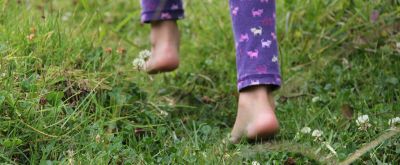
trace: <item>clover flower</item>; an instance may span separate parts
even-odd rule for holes
[[[257,161],[252,161],[252,165],[259,165],[261,164]]]
[[[311,133],[311,128],[309,127],[304,127],[301,129],[301,133],[307,134]]]
[[[361,115],[363,116],[359,116],[356,121],[357,126],[359,126],[359,130],[367,130],[370,126],[371,128],[371,124],[369,122],[369,116],[367,115]]]
[[[134,69],[139,70],[143,70],[145,66],[145,60],[144,60],[140,58],[136,58],[138,59],[134,59],[132,63],[132,64],[134,68]]]
[[[312,132],[312,136],[315,137],[321,137],[323,133],[323,131],[319,130],[315,130]]]
[[[145,60],[146,60],[151,56],[151,52],[148,50],[144,50],[139,53],[139,58]]]
[[[139,51],[139,55],[138,58],[134,59],[132,64],[133,64],[134,69],[141,71],[139,70],[144,70],[146,62],[151,55],[151,52],[148,50],[144,50],[140,52]]]
[[[393,128],[395,128],[397,124],[400,124],[400,117],[395,117],[397,118],[393,118],[389,120],[388,124]]]
[[[361,115],[363,116],[359,116],[356,122],[358,123],[356,124],[361,124],[369,122],[369,116],[367,115]]]
[[[314,137],[315,137],[315,141],[320,140],[322,140],[323,131],[319,130],[317,130],[317,129],[313,131],[311,136]]]

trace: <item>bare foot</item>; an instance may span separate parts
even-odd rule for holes
[[[178,27],[176,21],[161,21],[157,22],[154,22],[150,25],[152,26],[151,33],[152,54],[145,64],[145,70],[150,74],[154,74],[162,72],[167,72],[175,70],[179,65],[179,45],[180,35]]]
[[[239,98],[238,111],[237,117],[233,128],[231,134],[231,139],[230,139],[232,143],[238,143],[242,137],[246,137],[251,140],[260,139],[274,135],[279,132],[279,125],[278,120],[275,115],[275,107],[273,98],[272,94],[268,91],[266,86],[255,86],[240,92]]]

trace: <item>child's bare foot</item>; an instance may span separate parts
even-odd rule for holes
[[[152,26],[151,33],[152,54],[145,64],[145,70],[150,74],[154,74],[162,72],[167,72],[175,70],[179,65],[179,45],[180,35],[178,27],[176,21],[164,21],[154,22],[150,25]]]
[[[249,139],[256,139],[263,138],[271,136],[275,134],[279,131],[279,124],[277,119],[275,115],[275,107],[273,98],[272,94],[268,91],[266,86],[255,86],[240,92],[239,99],[238,108],[238,112],[234,127],[231,133],[231,142],[238,143],[242,137],[246,137]]]

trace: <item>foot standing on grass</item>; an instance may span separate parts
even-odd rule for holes
[[[275,0],[230,0],[230,8],[235,41],[238,79],[239,100],[237,117],[231,133],[231,141],[236,143],[243,137],[250,139],[261,138],[276,134],[279,130],[279,126],[278,121],[275,115],[275,107],[272,93],[271,92],[279,87],[281,83],[279,67],[278,61],[277,38],[275,30]],[[151,33],[152,53],[145,65],[145,70],[151,74],[175,70],[179,65],[179,47],[180,33],[175,21],[184,17],[183,5],[181,0],[142,0],[142,22],[151,24]]]

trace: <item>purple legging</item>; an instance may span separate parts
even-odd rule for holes
[[[278,47],[275,26],[275,0],[230,0],[230,8],[234,34],[236,50],[236,59],[238,78],[237,82],[239,91],[249,86],[262,85],[269,85],[274,89],[280,86],[281,80],[278,58]],[[154,21],[183,19],[184,15],[183,5],[181,0],[142,0],[142,22],[147,23]]]

